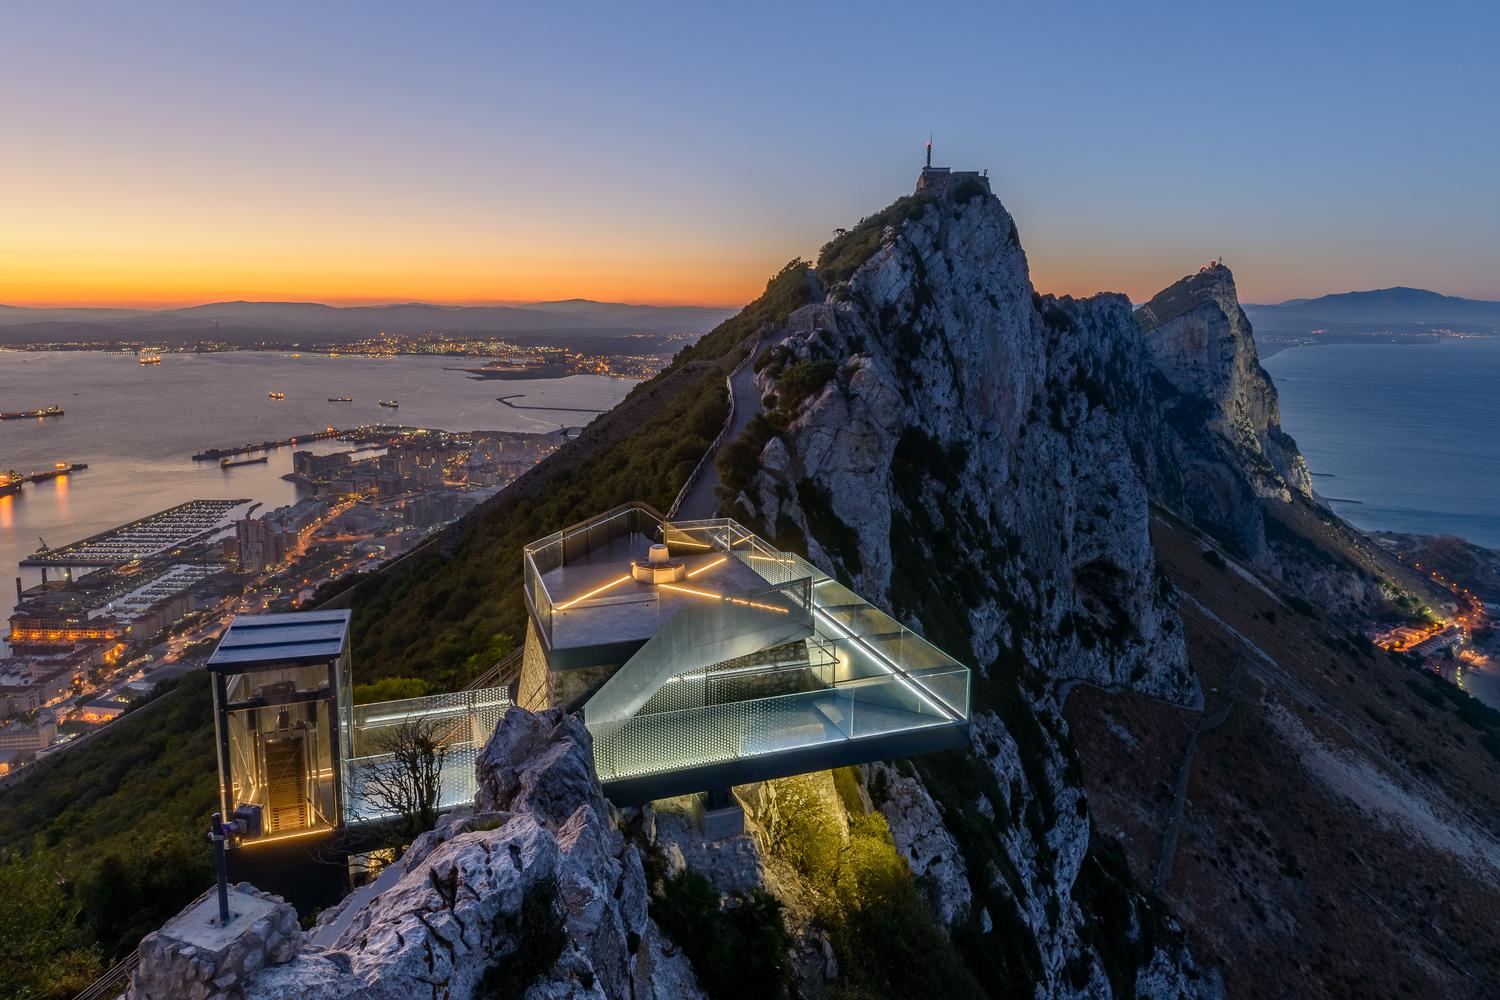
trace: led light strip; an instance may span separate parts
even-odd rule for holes
[[[714,599],[762,610],[772,611],[785,614],[790,613],[788,608],[776,606],[731,596],[727,597],[718,593],[680,585],[664,584],[657,584],[658,589],[673,591],[708,599]]]
[[[687,572],[686,576],[690,578],[694,577],[718,566],[729,560],[727,554],[714,561]]]
[[[956,720],[961,718],[957,711],[945,702],[941,705],[935,703],[925,690],[906,677],[903,672],[887,657],[868,644],[865,640],[815,606],[812,611],[860,647],[883,669],[940,715]]]
[[[632,579],[631,574],[626,574],[597,588],[564,603],[555,606],[555,610],[564,610]]]

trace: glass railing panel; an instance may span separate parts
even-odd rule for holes
[[[607,781],[677,770],[837,742],[851,737],[847,725],[839,724],[840,713],[827,711],[838,699],[833,691],[824,690],[634,717],[619,723],[588,724],[594,739],[596,767],[601,778]]]
[[[842,741],[893,734],[936,726],[961,724],[967,717],[967,670],[959,667],[922,677],[933,691],[899,675],[887,674],[833,688],[628,718],[622,722],[591,723],[598,773],[606,781],[681,770],[737,759],[786,752]]]
[[[935,669],[913,674],[911,679],[955,715],[965,719],[969,718],[971,672],[966,668],[960,666],[956,668]]]

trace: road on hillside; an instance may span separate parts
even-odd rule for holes
[[[754,359],[767,347],[777,345],[787,332],[779,331],[757,342],[744,363],[731,377],[730,382],[733,398],[733,418],[720,446],[720,450],[744,431],[754,417],[762,412],[762,403],[759,389],[755,383]],[[718,510],[717,487],[720,481],[716,452],[684,499],[677,514],[677,520],[700,520],[714,517]]]
[[[771,332],[757,342],[742,365],[730,378],[733,398],[733,419],[720,445],[719,451],[742,434],[754,418],[763,411],[761,394],[755,382],[754,360],[765,350],[779,345],[790,334],[788,329],[779,329]],[[715,453],[684,499],[676,514],[676,520],[700,520],[715,517],[718,511],[717,487],[720,481],[717,465],[718,452]],[[814,271],[810,269],[806,274],[812,303],[821,303],[825,300],[824,291]]]

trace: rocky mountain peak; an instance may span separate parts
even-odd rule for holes
[[[1312,498],[1310,473],[1294,441],[1281,430],[1278,397],[1273,383],[1260,364],[1250,323],[1240,305],[1232,271],[1217,261],[1165,288],[1136,312],[1136,319],[1154,364],[1180,393],[1201,400],[1208,409],[1208,425],[1237,451],[1259,493],[1289,499],[1293,493]]]

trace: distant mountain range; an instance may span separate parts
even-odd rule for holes
[[[1320,327],[1378,326],[1435,327],[1456,325],[1500,328],[1500,302],[1447,296],[1429,290],[1404,287],[1340,293],[1308,299],[1296,299],[1273,305],[1243,305],[1257,331],[1303,332]]]
[[[707,332],[736,311],[704,307],[635,305],[573,299],[513,306],[449,306],[415,302],[375,306],[336,307],[312,302],[224,302],[167,310],[111,308],[35,308],[0,305],[0,343],[13,345],[73,341],[152,341],[179,343],[211,338],[218,323],[218,339],[239,344],[302,338],[320,342],[352,341],[379,333],[412,334],[426,331],[521,335],[545,339],[550,334],[586,333],[593,336],[631,333],[686,334]]]

